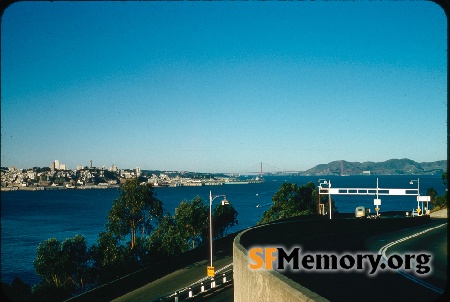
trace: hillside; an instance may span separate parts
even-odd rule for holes
[[[367,174],[386,175],[402,175],[404,174],[409,175],[413,174],[428,175],[439,175],[447,170],[447,160],[444,160],[432,162],[425,162],[419,163],[409,159],[391,159],[384,162],[349,162],[344,160],[334,161],[327,164],[320,164],[301,173],[301,175],[356,175]]]

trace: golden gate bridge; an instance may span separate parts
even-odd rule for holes
[[[263,175],[276,174],[283,174],[298,173],[301,171],[299,170],[291,170],[283,169],[279,168],[267,163],[260,162],[258,163],[253,165],[246,169],[246,171],[238,172],[241,174],[258,174],[262,177]]]

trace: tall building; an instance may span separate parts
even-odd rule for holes
[[[141,172],[141,170],[139,166],[136,168],[136,172],[137,176],[140,176]]]
[[[52,162],[50,166],[51,171],[54,171],[55,169],[55,162]]]
[[[60,165],[59,160],[56,160],[54,161],[55,165],[55,169],[58,170],[60,169]]]

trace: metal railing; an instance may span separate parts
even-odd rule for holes
[[[177,290],[169,294],[160,297],[151,301],[151,302],[164,301],[170,301],[179,302],[191,299],[200,295],[219,288],[226,285],[230,284],[233,280],[233,274],[232,263],[215,272],[215,277],[206,277],[199,280],[186,287]]]

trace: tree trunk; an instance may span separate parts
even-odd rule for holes
[[[133,249],[135,244],[136,231],[135,226],[133,220],[131,224],[132,229],[131,240],[131,249]]]

